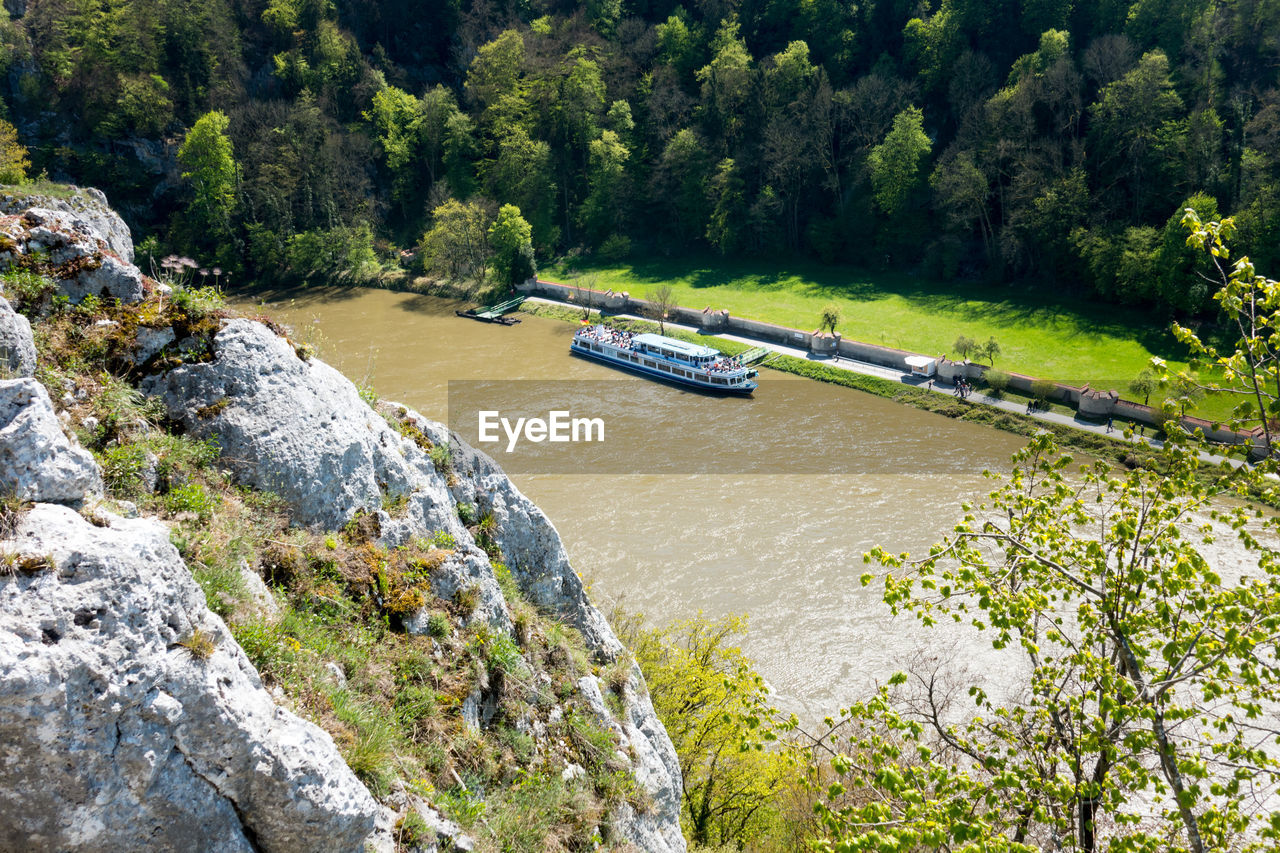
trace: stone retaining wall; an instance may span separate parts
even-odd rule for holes
[[[697,327],[705,332],[735,334],[824,356],[835,355],[909,373],[906,358],[922,354],[842,338],[839,333],[804,332],[770,323],[731,316],[728,311],[707,307],[701,310],[675,306],[668,310],[667,321]],[[1117,391],[1055,383],[1048,399],[1075,407],[1081,415],[1099,420],[1116,417],[1159,428],[1166,420],[1160,410],[1121,398]],[[599,291],[535,279],[530,279],[517,287],[518,292],[592,308],[608,314],[630,313],[648,317],[656,316],[655,306],[649,301],[633,297],[627,292]],[[1209,440],[1231,444],[1258,443],[1256,434],[1236,432],[1200,418],[1185,415],[1180,422],[1189,431],[1201,430]],[[991,367],[968,361],[956,362],[940,356],[935,378],[952,383],[958,378],[980,381]],[[1018,373],[1010,373],[1009,388],[1028,395],[1038,378]]]

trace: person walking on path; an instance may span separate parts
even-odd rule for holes
[[[1106,428],[1107,435],[1113,432],[1113,416],[1109,414]]]

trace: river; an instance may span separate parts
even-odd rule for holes
[[[457,318],[448,300],[376,290],[308,289],[232,300],[246,314],[267,313],[317,345],[321,356],[349,377],[436,420],[448,420],[449,381],[486,381],[499,393],[509,381],[579,383],[580,389],[621,389],[619,404],[609,410],[607,444],[589,449],[579,470],[549,463],[510,467],[514,480],[553,520],[596,605],[607,611],[614,601],[659,623],[695,614],[749,613],[750,629],[742,645],[774,690],[780,705],[809,715],[831,713],[919,655],[950,657],[981,666],[987,644],[958,630],[922,632],[910,617],[891,617],[874,586],[862,588],[863,552],[875,545],[918,553],[942,537],[960,516],[959,504],[991,490],[982,470],[1007,470],[1019,437],[914,409],[856,391],[762,370],[762,385],[752,400],[713,398],[638,378],[569,355],[572,325],[533,316],[510,328]],[[675,472],[691,458],[706,463],[695,473],[653,473],[638,461],[648,454],[674,464],[653,466]],[[717,441],[750,451],[718,466]],[[645,448],[640,457],[600,455],[604,448]]]

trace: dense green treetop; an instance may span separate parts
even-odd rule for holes
[[[1185,255],[1160,234],[1188,203],[1206,216],[1235,215],[1241,244],[1262,264],[1280,256],[1280,5],[1271,0],[1032,1],[760,0],[689,4],[649,0],[495,6],[462,0],[31,0],[23,16],[0,25],[1,58],[12,70],[4,107],[37,172],[104,187],[132,221],[177,248],[202,251],[210,214],[208,190],[165,163],[204,115],[222,113],[238,169],[233,203],[223,212],[230,255],[253,277],[288,273],[284,249],[298,233],[370,233],[386,263],[431,229],[431,213],[449,199],[482,205],[491,219],[504,203],[519,206],[539,256],[611,246],[812,255],[831,263],[906,262],[933,276],[1019,280],[1060,292],[1064,287],[1185,316],[1212,314],[1208,291]]]

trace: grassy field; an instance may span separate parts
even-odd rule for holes
[[[539,274],[549,280],[594,279],[596,287],[627,291],[642,298],[662,282],[671,285],[679,305],[728,309],[734,315],[805,329],[816,329],[822,307],[834,301],[841,307],[843,319],[839,329],[845,337],[925,353],[947,353],[960,334],[983,341],[994,335],[1003,350],[996,363],[1001,368],[1075,384],[1087,381],[1125,384],[1157,355],[1175,362],[1185,355],[1164,324],[1147,313],[1088,302],[1053,300],[1019,289],[963,283],[940,283],[893,273],[870,273],[813,265],[794,265],[773,269],[719,258],[671,260],[648,261],[608,266],[552,267]]]
[[[0,193],[22,196],[27,195],[38,195],[66,199],[70,198],[78,194],[80,190],[72,185],[44,180],[34,180],[27,183],[15,185],[0,185]]]
[[[981,341],[994,337],[1002,348],[996,367],[1066,383],[1116,389],[1127,396],[1127,383],[1157,356],[1166,359],[1175,370],[1185,367],[1186,353],[1169,332],[1169,323],[1149,312],[1080,300],[1063,299],[1060,293],[1038,294],[1021,287],[939,282],[898,273],[869,272],[799,263],[772,267],[733,259],[688,257],[625,262],[611,265],[553,265],[539,274],[545,280],[566,281],[576,278],[585,286],[626,291],[641,298],[663,282],[672,286],[678,305],[726,309],[735,315],[807,330],[817,328],[821,309],[832,301],[840,306],[843,318],[838,330],[847,338],[929,354],[949,354],[959,334]],[[1203,400],[1195,413],[1208,417],[1225,415],[1228,400]]]

